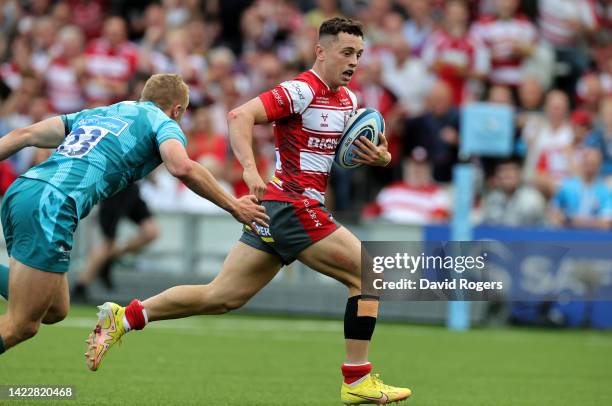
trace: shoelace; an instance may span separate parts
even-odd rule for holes
[[[388,385],[384,384],[384,383],[380,377],[380,374],[371,374],[370,376],[372,380],[376,385],[380,385],[381,389],[385,391],[389,391],[392,390],[392,387]]]

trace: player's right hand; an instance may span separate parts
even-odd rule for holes
[[[257,171],[258,170],[250,170],[246,169],[243,173],[243,179],[249,189],[250,194],[254,195],[258,200],[262,200],[266,189],[266,185],[265,183]]]
[[[270,220],[269,216],[267,215],[264,207],[258,203],[258,199],[253,195],[246,195],[237,199],[237,203],[235,211],[233,215],[238,221],[252,227],[254,222],[264,227],[269,227],[268,221]]]

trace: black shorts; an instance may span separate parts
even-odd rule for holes
[[[131,184],[125,189],[103,201],[100,204],[99,220],[102,231],[105,238],[110,240],[115,238],[118,224],[122,217],[126,217],[135,223],[140,224],[145,220],[151,217],[151,213],[145,201],[140,196],[138,184]]]
[[[269,227],[257,226],[257,234],[248,226],[244,226],[240,241],[256,249],[269,253],[278,257],[284,265],[291,264],[303,250],[332,233],[340,227],[331,214],[324,205],[313,199],[305,198],[294,202],[268,201],[261,202],[270,218]]]

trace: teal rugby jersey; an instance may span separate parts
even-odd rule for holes
[[[160,144],[169,139],[176,139],[186,146],[186,137],[176,122],[170,118],[152,102],[141,102],[127,101],[112,105],[99,107],[61,116],[69,133],[64,141],[46,161],[30,169],[22,177],[41,180],[52,185],[75,201],[80,219],[84,218],[96,203],[118,192],[129,184],[142,178],[162,163],[159,148]]]

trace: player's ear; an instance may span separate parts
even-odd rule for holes
[[[181,113],[182,107],[180,104],[174,106],[172,112],[172,117],[175,121],[179,121],[180,117],[181,119]]]
[[[315,47],[315,51],[316,59],[319,60],[324,61],[325,59],[325,48],[321,43],[317,43]]]

